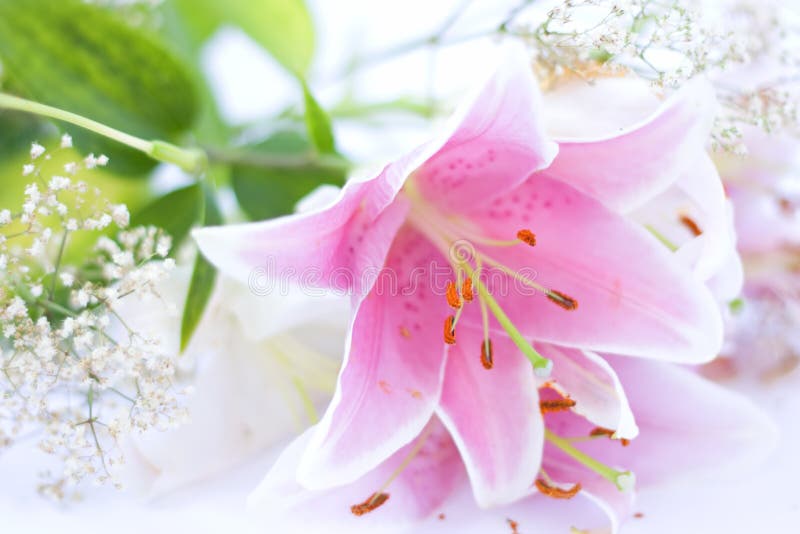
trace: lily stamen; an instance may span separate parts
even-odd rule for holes
[[[600,427],[596,427],[589,433],[590,437],[599,437],[603,436],[607,437],[611,439],[615,439],[615,431],[606,428]],[[630,444],[630,440],[624,438],[620,438],[619,440],[622,446],[627,446]]]
[[[389,494],[385,491],[392,483],[408,466],[421,451],[429,436],[433,427],[428,425],[419,437],[413,448],[382,486],[379,490],[372,494],[367,500],[362,503],[351,506],[351,512],[355,515],[360,516],[372,511],[382,505],[389,499]]]
[[[576,401],[568,397],[558,399],[542,400],[539,403],[541,414],[571,410],[576,404]]]
[[[476,274],[471,262],[476,262],[478,272],[481,268],[482,261],[495,265],[507,274],[525,283],[543,293],[548,294],[549,290],[533,282],[523,278],[517,273],[481,253],[476,254],[474,258],[465,254],[454,246],[460,243],[458,237],[466,234],[455,227],[452,233],[448,232],[452,227],[452,223],[446,219],[434,219],[420,207],[425,202],[420,199],[420,205],[413,203],[410,217],[416,224],[450,261],[453,270],[460,276],[462,270],[472,282],[480,300],[486,306],[521,352],[529,359],[537,376],[548,377],[552,369],[552,361],[539,354],[516,327]],[[462,305],[455,316],[448,316],[444,324],[444,339],[447,344],[455,344],[455,325],[463,309]],[[564,303],[568,303],[576,307],[576,301],[560,293],[553,293],[565,297]],[[488,327],[484,326],[485,331],[488,335]],[[483,339],[489,339],[486,334]]]
[[[696,222],[696,221],[689,216],[685,214],[681,214],[679,217],[680,222],[696,237],[702,235],[703,232],[699,225]]]
[[[523,336],[508,317],[480,279],[475,277],[475,272],[468,263],[464,262],[462,266],[470,277],[474,279],[480,298],[486,305],[495,317],[498,322],[522,353],[531,361],[536,375],[543,377],[549,376],[552,366],[552,361],[544,357],[536,351],[533,347]]]
[[[447,285],[446,292],[446,298],[448,303],[453,309],[457,309],[461,308],[462,304],[461,298],[457,288],[455,282],[450,281]]]
[[[536,246],[536,236],[531,230],[527,229],[520,229],[517,234],[517,238],[522,242],[530,246]]]
[[[564,309],[568,311],[574,311],[578,306],[578,302],[573,298],[559,291],[555,290],[548,290],[546,293],[547,298]]]
[[[631,491],[635,485],[635,475],[629,471],[620,471],[612,468],[600,462],[572,445],[568,439],[559,436],[548,429],[545,429],[545,439],[576,461],[611,482],[621,491]]]
[[[481,344],[481,361],[484,368],[488,370],[492,369],[493,365],[493,354],[492,343],[490,339],[486,338]]]
[[[570,499],[576,496],[581,491],[582,487],[580,483],[577,483],[568,489],[564,489],[560,487],[553,485],[541,478],[537,478],[535,484],[537,488],[542,494],[555,499]]]
[[[501,263],[487,256],[483,255],[483,259],[489,264],[498,269],[523,284],[531,288],[544,294],[547,298],[567,311],[572,311],[578,308],[578,301],[572,297],[560,291],[549,289],[523,276],[519,273],[507,267]]]
[[[472,279],[469,277],[467,277],[464,282],[461,289],[461,296],[465,302],[472,302],[474,298]]]
[[[351,506],[351,512],[357,516],[361,516],[374,510],[384,504],[389,498],[389,494],[385,493],[375,493],[362,503],[356,504]]]
[[[451,315],[445,319],[444,326],[444,342],[451,345],[456,343],[455,332],[455,316]]]

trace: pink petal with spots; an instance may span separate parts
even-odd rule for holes
[[[722,319],[710,291],[658,241],[641,227],[612,212],[597,201],[561,182],[535,174],[527,183],[487,208],[470,214],[473,222],[485,234],[501,239],[512,238],[517,228],[530,228],[537,236],[536,247],[520,245],[488,249],[484,251],[524,277],[574,298],[579,303],[574,311],[564,310],[543,295],[509,278],[491,277],[496,298],[515,323],[526,335],[538,340],[586,350],[611,352],[681,362],[703,362],[716,356],[722,344]]]
[[[552,345],[538,343],[534,346],[543,355],[553,361],[553,370],[550,381],[560,393],[567,395],[577,403],[573,410],[598,426],[614,430],[619,438],[634,439],[638,433],[638,428],[624,391],[615,372],[607,362],[598,354]]]
[[[440,408],[438,414],[453,436],[466,465],[478,506],[487,507],[508,504],[528,494],[540,466],[544,424],[538,411],[538,395],[531,365],[508,338],[499,336],[493,339],[494,367],[488,371],[481,365],[480,352],[483,339],[482,332],[471,328],[458,328],[457,341],[449,355]]]
[[[201,252],[223,272],[239,280],[277,291],[288,281],[308,287],[330,289],[345,292],[354,292],[356,296],[364,296],[371,287],[361,285],[361,272],[370,271],[375,272],[381,268],[392,239],[405,218],[407,210],[406,203],[395,198],[406,173],[416,165],[415,159],[412,155],[389,166],[376,178],[366,182],[349,182],[335,202],[314,212],[287,216],[263,222],[203,228],[193,232]]]
[[[577,136],[559,140],[559,155],[543,173],[550,177],[564,181],[604,202],[615,210],[628,211],[641,205],[679,179],[697,160],[704,151],[715,113],[716,106],[713,88],[705,81],[698,79],[688,83],[649,117],[637,124],[627,124],[624,128],[610,129],[603,135],[589,138],[577,131]],[[590,118],[595,109],[622,107],[629,108],[630,104],[624,91],[608,98],[603,98],[604,92],[594,93],[588,90],[576,92],[583,97],[573,99],[572,105],[584,110]]]
[[[470,101],[428,142],[387,167],[377,177],[361,182],[350,182],[332,205],[316,211],[262,222],[199,229],[193,232],[202,253],[223,272],[240,280],[266,284],[273,280],[299,282],[309,286],[356,293],[356,300],[369,292],[370,287],[357,286],[358,274],[381,269],[392,236],[405,219],[407,204],[396,196],[413,172],[424,192],[433,201],[451,209],[482,201],[489,192],[495,194],[519,184],[531,172],[547,165],[555,155],[557,146],[545,139],[535,111],[540,99],[525,53],[513,46],[498,72],[491,77],[475,99]]]
[[[298,480],[309,489],[323,489],[352,482],[373,469],[420,433],[438,405],[445,364],[445,348],[442,331],[444,319],[449,313],[446,301],[434,292],[431,285],[419,270],[418,266],[437,265],[450,272],[446,262],[429,243],[412,229],[406,227],[398,233],[387,258],[387,266],[378,277],[371,292],[358,306],[347,344],[346,357],[332,402],[316,430],[300,465]]]
[[[507,58],[475,99],[453,121],[453,133],[441,149],[426,162],[415,174],[415,181],[424,197],[445,211],[462,212],[482,203],[487,199],[512,189],[525,180],[530,173],[548,166],[557,153],[557,145],[548,139],[544,132],[541,116],[541,98],[527,54],[514,46]]]
[[[295,474],[304,452],[312,438],[313,428],[291,443],[271,469],[257,489],[250,496],[247,504],[269,524],[278,523],[289,529],[296,528],[298,532],[321,531],[330,531],[332,525],[339,526],[337,531],[356,532],[371,532],[377,527],[389,524],[405,527],[434,513],[466,479],[462,462],[449,434],[438,420],[432,419],[426,426],[421,435],[371,471],[352,483],[341,487],[317,491],[305,489],[296,482]],[[388,493],[390,497],[383,505],[360,517],[351,514],[351,506],[363,502],[379,490]],[[385,484],[399,470],[397,477],[384,489]]]

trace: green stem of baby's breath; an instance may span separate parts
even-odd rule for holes
[[[49,293],[49,300],[53,300],[54,295],[56,290],[57,280],[67,240],[69,235],[69,231],[65,230],[61,239],[58,252],[55,263],[55,266],[52,274],[52,278]]]
[[[142,139],[80,115],[54,107],[0,92],[0,108],[25,112],[66,122],[91,131],[140,151],[152,158],[162,162],[174,164],[186,171],[195,174],[201,173],[207,166],[207,156],[202,150],[182,148],[161,140],[148,140]]]

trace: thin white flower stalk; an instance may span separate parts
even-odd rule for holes
[[[46,175],[39,163],[50,160],[48,149],[34,142],[31,149],[31,163],[25,165],[22,172],[33,180],[25,189],[21,210],[0,209],[0,424],[0,447],[22,440],[36,439],[40,449],[62,460],[57,471],[44,473],[40,490],[50,497],[63,498],[69,489],[86,478],[98,482],[115,481],[115,474],[123,461],[117,441],[125,433],[173,427],[184,419],[180,393],[173,386],[175,355],[164,353],[158,343],[128,328],[116,309],[118,302],[131,295],[160,298],[154,287],[174,266],[167,257],[171,240],[156,228],[126,229],[130,219],[127,207],[103,201],[99,191],[78,180],[81,170],[108,163],[108,157],[91,155],[83,161],[65,164],[64,175]],[[85,240],[87,233],[97,236],[94,249],[75,262],[67,262],[65,252],[75,236]],[[71,137],[63,136],[59,150],[71,147]],[[115,238],[108,237],[115,226],[119,231]]]
[[[688,0],[565,0],[546,13],[543,21],[534,23],[512,23],[506,30],[509,34],[522,37],[530,46],[545,86],[551,86],[567,78],[577,77],[591,81],[602,76],[635,75],[650,80],[657,90],[676,88],[691,78],[703,75],[714,77],[722,108],[712,135],[713,148],[741,154],[746,152],[741,133],[743,125],[753,125],[769,131],[785,128],[798,129],[798,113],[794,100],[785,87],[800,80],[800,57],[796,41],[800,26],[779,3],[748,0],[734,0],[715,6]],[[738,68],[760,61],[764,56],[778,62],[783,73],[767,83],[747,88],[727,86],[719,76],[734,67]]]

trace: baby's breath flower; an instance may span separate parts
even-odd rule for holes
[[[38,143],[35,142],[31,144],[30,155],[31,159],[38,159],[41,155],[45,153],[45,148]]]
[[[128,328],[116,306],[130,295],[160,299],[155,287],[175,265],[171,260],[159,261],[169,253],[169,240],[158,228],[127,228],[130,218],[127,206],[107,203],[82,181],[56,175],[45,177],[37,173],[38,181],[26,186],[21,210],[0,209],[0,404],[0,447],[11,445],[17,436],[34,432],[42,436],[39,442],[40,449],[63,460],[59,472],[51,472],[40,488],[43,495],[62,499],[70,488],[84,480],[115,483],[116,473],[124,460],[117,442],[125,433],[175,426],[186,417],[180,403],[182,393],[174,391],[175,355],[163,352],[157,341]],[[81,254],[79,264],[67,265],[64,253],[73,233],[108,229],[114,225],[120,230],[116,238],[98,234],[94,251]],[[89,156],[80,167],[76,162],[64,167],[69,175],[77,175],[82,169],[106,164],[109,158]],[[46,148],[34,143],[31,150],[32,160],[43,155]],[[61,148],[71,148],[71,137],[61,138]],[[29,174],[37,170],[31,162]]]
[[[726,0],[711,4],[686,0],[563,0],[548,12],[541,23],[527,24],[508,23],[502,31],[521,37],[530,45],[543,84],[547,89],[566,79],[578,78],[590,81],[602,76],[631,75],[649,79],[659,92],[666,88],[677,88],[691,78],[704,75],[714,78],[722,108],[712,139],[712,147],[740,154],[746,150],[741,140],[740,126],[752,124],[770,133],[782,129],[799,130],[796,95],[786,91],[786,86],[797,82],[800,59],[797,37],[800,33],[796,17],[784,3],[776,0]],[[749,88],[738,80],[731,83],[722,76],[733,69],[742,70],[765,61],[775,65],[775,79]],[[738,78],[751,78],[745,73]]]
[[[65,272],[59,273],[59,277],[62,283],[65,287],[71,287],[74,283],[74,277],[71,273]]]

